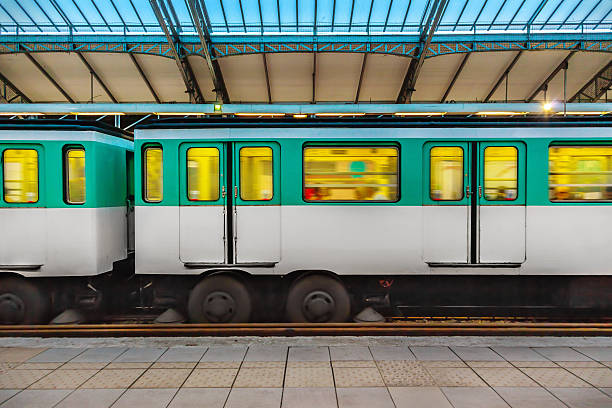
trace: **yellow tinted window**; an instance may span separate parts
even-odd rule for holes
[[[604,146],[573,146],[561,147],[549,147],[549,196],[552,201],[603,201],[612,200],[612,147]]]
[[[513,200],[517,199],[517,175],[518,151],[516,147],[508,146],[500,147],[493,146],[485,148],[484,153],[484,178],[485,198],[490,201]]]
[[[4,200],[9,203],[34,203],[38,201],[38,154],[36,150],[30,149],[6,149],[3,154]]]
[[[396,201],[398,197],[398,149],[393,147],[346,147],[339,146],[327,148],[315,147],[304,149],[304,199],[308,201]]]
[[[145,151],[144,159],[145,163],[145,170],[144,174],[145,182],[144,200],[148,202],[160,202],[163,198],[163,162],[162,149],[157,147],[147,147]]]
[[[240,149],[240,193],[241,199],[252,201],[271,200],[273,196],[273,155],[271,147],[246,147]]]
[[[74,204],[85,203],[85,153],[84,149],[70,149],[66,151],[66,172],[67,202]]]
[[[438,200],[442,201],[449,200],[459,200],[463,198],[463,182],[464,178],[463,173],[463,149],[460,147],[433,147],[430,152],[430,196],[432,200]]]
[[[198,201],[215,201],[219,199],[219,186],[220,182],[219,171],[219,158],[220,156],[218,148],[191,148],[187,150],[187,182],[188,196],[189,200]]]

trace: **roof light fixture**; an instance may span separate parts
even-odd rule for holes
[[[306,114],[293,114],[293,117],[297,119],[303,119],[308,117],[308,115]]]
[[[553,104],[551,102],[547,102],[547,103],[542,104],[542,107],[543,111],[548,112],[550,112],[553,108]]]

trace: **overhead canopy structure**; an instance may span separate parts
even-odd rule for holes
[[[241,0],[5,0],[0,2],[0,102],[36,102],[271,103],[300,103],[515,102],[549,101],[594,102],[607,100],[607,91],[612,84],[612,2],[603,0]]]

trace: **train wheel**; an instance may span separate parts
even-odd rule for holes
[[[230,276],[224,275],[215,275],[204,279],[193,288],[190,294],[188,302],[188,313],[191,321],[199,323],[231,323],[248,322],[250,317],[252,308],[250,295],[245,285],[238,280]]]
[[[332,322],[345,322],[350,316],[350,299],[347,291],[344,285],[339,281],[331,277],[322,275],[310,275],[300,279],[290,288],[287,300],[287,304],[286,308],[289,321],[294,322],[311,322],[315,323]]]
[[[50,309],[50,303],[48,295],[44,292],[32,282],[24,279],[10,276],[11,277],[0,278],[0,323],[5,324],[38,324],[47,323],[47,319]]]

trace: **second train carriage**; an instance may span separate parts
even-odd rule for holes
[[[481,120],[452,121],[253,121],[246,120],[160,121],[135,130],[136,170],[136,274],[149,277],[168,298],[185,299],[191,321],[231,322],[262,318],[253,311],[295,321],[343,321],[369,300],[400,306],[455,304],[520,306],[526,304],[566,307],[611,308],[612,257],[610,227],[612,223],[612,129],[608,123],[594,122],[512,120],[504,122]]]

